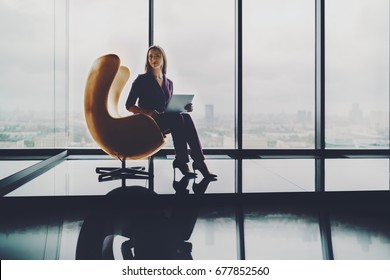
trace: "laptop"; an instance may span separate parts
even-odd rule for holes
[[[191,103],[194,97],[194,94],[173,94],[169,103],[165,111],[166,112],[184,112],[186,111],[184,107],[188,104]]]

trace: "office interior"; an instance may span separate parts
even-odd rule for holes
[[[389,67],[389,1],[347,0],[201,0],[144,0],[86,1],[65,0],[25,1],[0,1],[1,29],[5,39],[0,51],[5,59],[1,64],[0,147],[0,259],[55,260],[101,259],[286,260],[390,260]],[[94,60],[101,55],[115,52],[133,73],[122,95],[126,98],[132,80],[144,70],[146,49],[153,44],[163,45],[168,57],[168,75],[174,82],[176,92],[195,92],[193,117],[199,132],[208,166],[218,176],[217,180],[209,180],[200,174],[195,178],[186,178],[172,168],[175,153],[169,135],[165,145],[150,158],[126,161],[127,167],[141,167],[152,174],[149,178],[99,181],[96,167],[120,167],[120,161],[108,155],[91,139],[83,114],[83,99],[86,76]]]

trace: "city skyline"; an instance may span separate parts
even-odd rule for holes
[[[57,127],[53,126],[53,114],[45,114],[45,112],[35,112],[35,118],[40,120],[39,124],[31,120],[32,112],[25,112],[21,115],[19,110],[15,109],[9,112],[0,111],[0,116],[10,116],[0,122],[0,144],[3,148],[8,147],[20,148],[31,147],[97,147],[90,136],[85,123],[83,113],[79,114],[76,121],[70,120],[71,125],[68,132],[60,125]],[[268,114],[259,112],[255,115],[245,117],[246,121],[243,125],[243,135],[244,147],[249,148],[314,148],[314,112],[300,110],[292,114],[281,113]],[[386,122],[387,112],[372,112],[368,114],[362,112],[358,103],[351,105],[350,110],[345,110],[345,114],[341,117],[336,115],[327,117],[329,124],[326,125],[326,140],[329,148],[344,147],[348,145],[352,148],[366,147],[388,147],[388,126]],[[215,115],[213,104],[206,104],[203,116],[197,119],[196,125],[198,126],[199,133],[203,139],[205,148],[234,148],[234,120]],[[65,120],[56,120],[62,125]],[[296,125],[297,121],[300,125]],[[366,123],[370,123],[367,127]]]

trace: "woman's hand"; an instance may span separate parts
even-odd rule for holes
[[[152,117],[159,114],[160,113],[155,110],[143,109],[141,109],[141,113],[149,116]]]
[[[141,107],[139,113],[142,114],[147,115],[151,117],[155,117],[154,116],[159,114],[160,113],[155,110],[147,109],[142,109]]]
[[[192,112],[193,110],[193,104],[192,103],[188,103],[184,108],[187,112]]]
[[[151,117],[152,117],[157,114],[160,114],[155,110],[144,109],[134,105],[135,106],[130,107],[129,110],[131,112],[135,114],[142,114],[147,115]]]

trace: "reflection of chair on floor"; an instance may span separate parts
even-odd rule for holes
[[[148,172],[144,171],[144,167],[126,168],[126,159],[141,159],[150,157],[160,149],[165,142],[164,136],[155,121],[151,117],[141,114],[137,114],[124,117],[120,116],[117,108],[120,95],[124,87],[130,76],[130,72],[128,68],[120,65],[120,60],[118,56],[113,54],[108,54],[97,59],[94,63],[90,71],[86,84],[84,106],[85,116],[88,128],[93,138],[100,147],[107,153],[113,157],[118,158],[122,163],[121,168],[96,168],[96,172],[99,174],[99,181],[105,181],[118,179],[122,179],[123,185],[125,179],[147,179],[153,175]]]
[[[76,248],[76,260],[116,259],[135,260],[167,260],[192,259],[192,244],[189,240],[193,232],[198,217],[199,205],[196,200],[190,201],[186,200],[182,193],[177,194],[178,196],[167,205],[160,200],[156,200],[157,193],[149,189],[139,186],[129,186],[125,188],[119,187],[109,192],[102,205],[93,205],[84,221],[79,233]],[[177,183],[180,189],[185,189],[189,182],[189,178],[184,177],[181,181]]]

